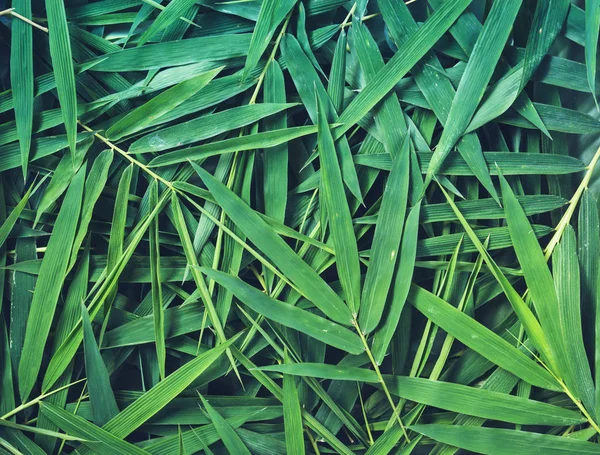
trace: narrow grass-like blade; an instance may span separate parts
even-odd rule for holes
[[[58,96],[61,107],[62,115],[68,139],[69,146],[72,154],[75,155],[75,148],[77,133],[77,96],[76,92],[74,68],[69,34],[64,4],[64,0],[46,0],[45,5],[48,22],[50,51]]]
[[[184,122],[152,132],[135,141],[129,148],[129,153],[144,153],[160,151],[185,145],[212,137],[250,124],[294,106],[296,104],[266,103],[256,104],[236,107],[212,114],[205,115],[199,118]],[[265,84],[265,88],[271,87],[267,78]],[[268,71],[266,78],[270,75]]]
[[[233,276],[213,269],[201,268],[202,272],[226,288],[251,309],[276,322],[304,333],[322,342],[354,354],[360,354],[364,349],[360,337],[348,329],[305,310],[274,299]]]
[[[176,397],[183,391],[214,362],[221,356],[237,337],[234,337],[214,348],[209,350],[185,364],[143,395],[103,426],[104,430],[121,439],[126,437],[142,425]],[[90,451],[81,450],[80,454],[86,454]]]
[[[523,271],[526,282],[537,314],[542,328],[551,347],[553,357],[547,360],[557,375],[566,381],[570,388],[575,387],[574,372],[567,366],[569,363],[563,330],[561,330],[561,308],[551,274],[538,241],[524,212],[506,179],[500,174],[500,181],[506,218],[516,254]]]
[[[167,194],[161,197],[157,206],[145,217],[144,217],[136,228],[128,237],[127,246],[116,267],[108,274],[105,269],[102,273],[103,277],[103,281],[92,298],[88,308],[89,313],[91,318],[94,318],[99,312],[108,296],[112,293],[115,286],[126,265],[131,258],[137,246],[146,232],[153,217],[158,215],[168,200]],[[82,337],[81,320],[76,325],[59,347],[56,350],[49,363],[42,385],[42,390],[47,392],[57,381],[71,362],[76,353],[78,348],[82,341]]]
[[[150,265],[152,278],[151,285],[152,300],[153,306],[154,334],[159,371],[161,380],[165,378],[166,347],[165,346],[165,328],[161,276],[160,249],[158,217],[151,222],[149,234],[150,238]],[[150,206],[156,206],[158,202],[158,181],[152,181],[150,189]]]
[[[292,375],[284,374],[283,381],[283,404],[285,437],[287,453],[291,455],[303,455],[305,452],[305,447],[303,433],[302,416],[299,397],[295,379]],[[289,361],[287,351],[285,361],[287,364]]]
[[[255,68],[273,36],[276,29],[287,14],[294,6],[297,0],[265,0],[261,3],[259,13],[256,24],[254,28],[248,52],[243,71],[242,79],[245,79],[251,71]]]
[[[5,219],[0,227],[0,246],[4,245],[5,242],[20,216],[23,211],[26,207],[29,201],[31,195],[34,188],[33,183],[25,193],[19,202],[13,209],[6,219]]]
[[[537,3],[529,35],[525,53],[521,87],[523,87],[530,79],[550,48],[556,37],[560,31],[566,18],[571,2],[568,0],[551,0]]]
[[[402,147],[392,163],[392,167],[383,193],[381,206],[371,248],[371,258],[364,283],[359,316],[359,323],[362,330],[369,333],[375,329],[381,320],[390,289],[395,268],[400,253],[399,248],[405,222],[406,202],[408,198],[409,184],[409,142],[406,138]],[[408,257],[406,262],[410,263]]]
[[[340,166],[337,156],[333,139],[327,120],[322,100],[317,99],[318,111],[318,145],[322,180],[321,185],[326,206],[331,235],[336,254],[336,265],[344,293],[345,299],[353,314],[357,313],[360,302],[360,268],[356,238],[354,233],[350,211],[344,188]]]
[[[42,415],[47,418],[68,434],[84,439],[83,444],[98,453],[108,453],[111,451],[129,455],[148,455],[148,452],[113,435],[83,418],[52,404],[43,402],[41,406]]]
[[[287,200],[288,178],[288,144],[282,144],[273,148],[263,155],[263,170],[264,192],[265,215],[280,222],[284,222]],[[286,93],[284,75],[278,63],[274,61],[269,64],[265,76],[264,99],[266,107],[270,102],[274,105],[284,105],[274,103],[286,103]],[[267,130],[287,129],[287,116],[284,112],[265,120],[264,125]]]
[[[570,455],[575,453],[583,455],[600,454],[600,447],[596,444],[571,438],[515,430],[495,428],[484,428],[454,425],[433,424],[429,425],[412,425],[410,429],[427,436],[437,441],[481,454],[494,455],[510,455],[516,453],[543,453],[547,455]]]
[[[327,87],[327,92],[330,98],[334,108],[338,113],[342,112],[343,108],[345,82],[346,66],[346,56],[347,36],[344,30],[342,29],[337,41],[333,59],[329,76],[329,83]]]
[[[597,59],[598,37],[600,28],[600,0],[585,0],[585,58],[588,84],[591,92],[596,100],[596,71],[597,67],[596,63]]]
[[[486,250],[481,241],[460,212],[453,201],[448,195],[442,187],[440,187],[446,198],[466,232],[469,238],[473,243],[479,253],[483,258],[490,271],[499,284],[530,338],[541,355],[549,364],[556,365],[555,358],[555,354],[545,333],[536,317],[528,306],[499,268],[496,263]]]
[[[138,46],[142,46],[144,44],[155,35],[168,27],[186,13],[187,10],[194,5],[195,1],[193,0],[173,0],[161,11],[157,18],[153,21],[151,25],[141,36],[138,41]]]
[[[552,265],[554,282],[558,299],[560,316],[559,321],[564,342],[565,352],[564,366],[570,370],[568,377],[572,382],[571,386],[575,388],[577,396],[579,396],[587,409],[594,409],[595,397],[594,387],[590,367],[584,345],[582,329],[582,317],[580,301],[580,271],[577,253],[577,244],[574,229],[568,224],[560,242],[552,255]]]
[[[383,319],[382,325],[378,328],[374,335],[371,349],[375,360],[380,364],[382,363],[399,323],[400,317],[405,305],[407,296],[410,288],[413,273],[417,250],[417,243],[421,210],[421,202],[419,201],[411,210],[407,216],[400,249],[391,293],[388,300],[387,308],[382,317]]]
[[[64,199],[43,259],[31,306],[19,368],[19,388],[22,399],[27,400],[38,378],[44,351],[67,268],[76,230],[76,225],[73,221],[79,218],[85,175],[85,165],[80,170],[76,175]]]
[[[292,140],[312,134],[317,132],[317,126],[301,126],[263,132],[217,141],[198,146],[171,152],[159,156],[153,159],[150,163],[150,167],[161,167],[188,161],[194,161],[203,160],[212,156],[239,151],[276,147]]]
[[[456,91],[451,81],[443,75],[444,70],[435,53],[429,52],[411,71],[415,78],[415,82],[424,95],[436,116],[442,125],[446,125]],[[385,0],[380,5],[384,19],[398,48],[402,49],[408,38],[419,30],[419,26],[412,16],[407,6],[400,2]],[[476,176],[492,196],[497,200],[497,194],[492,182],[485,162],[481,158],[481,145],[477,137],[473,135],[468,135],[458,142],[457,146],[458,150]],[[461,20],[466,16],[462,16],[451,30],[459,30],[462,26]],[[477,30],[469,30],[470,35],[477,35]]]
[[[21,163],[24,179],[27,173],[33,124],[34,81],[33,60],[33,44],[32,27],[24,21],[15,18],[11,24],[11,47],[10,66],[11,72],[10,76],[14,106],[15,120],[19,137],[19,143],[21,150]],[[31,0],[14,0],[12,6],[16,12],[27,19],[31,19],[32,15]]]
[[[195,165],[195,169],[217,202],[231,219],[244,233],[299,289],[310,300],[330,318],[335,321],[350,326],[353,317],[347,306],[310,266],[299,257],[255,212],[238,197],[206,171]]]
[[[202,403],[205,408],[207,413],[222,441],[229,453],[233,454],[250,455],[251,453],[237,434],[234,429],[206,399],[200,393],[199,395]]]
[[[464,344],[496,364],[528,382],[534,385],[552,390],[560,390],[559,385],[549,373],[512,345],[498,336],[478,322],[431,293],[413,284],[408,297],[408,301],[434,323]]]
[[[194,95],[208,84],[224,67],[221,67],[201,74],[180,83],[156,96],[146,103],[119,120],[107,130],[107,137],[112,140],[117,140],[127,135],[137,132],[153,122],[164,114],[170,111]]]
[[[338,115],[323,85],[317,72],[297,41],[292,35],[286,34],[282,41],[282,54],[286,61],[287,68],[311,120],[316,125],[318,121],[317,116],[317,98],[323,104],[327,121],[337,123]],[[362,195],[350,148],[346,137],[339,135],[335,137],[341,139],[336,142],[336,150],[344,182],[356,199],[362,202]]]
[[[97,345],[87,309],[82,304],[82,312],[83,340],[86,374],[88,382],[88,389],[93,409],[94,423],[101,427],[112,418],[117,415],[119,411],[110,382],[110,379],[105,365]]]
[[[465,131],[481,100],[508,38],[512,24],[523,0],[508,0],[501,2],[494,2],[481,32],[470,56],[466,68],[456,92],[448,117],[447,123],[449,127],[445,128],[436,150],[430,163],[426,180],[430,180],[439,170],[445,159]]]
[[[356,97],[340,116],[339,121],[343,126],[335,132],[335,138],[339,137],[365,116],[370,110],[386,96],[389,92],[436,43],[443,34],[451,27],[454,22],[470,4],[472,0],[448,0],[443,3],[423,25],[418,32],[411,36],[404,45],[401,52],[397,52],[377,75]]]

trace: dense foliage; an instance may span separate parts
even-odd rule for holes
[[[600,153],[594,147],[600,128],[595,100],[600,0],[371,0],[169,0],[14,0],[0,12],[0,282],[0,454],[369,454],[600,454],[600,226],[594,172]]]

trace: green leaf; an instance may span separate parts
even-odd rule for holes
[[[88,228],[93,216],[93,209],[107,181],[109,168],[112,162],[113,154],[111,150],[105,150],[96,158],[88,175],[85,184],[81,214],[78,228],[71,253],[69,269],[73,267],[76,261],[77,254],[88,232]]]
[[[76,147],[76,154],[74,158],[68,154],[63,155],[60,162],[53,173],[52,178],[45,190],[38,205],[34,226],[37,225],[42,214],[50,208],[68,187],[74,177],[81,166],[89,149],[92,145],[94,141],[94,137],[90,137],[85,140],[78,143]]]
[[[496,455],[507,455],[517,453],[529,453],[542,452],[547,455],[594,454],[600,453],[598,445],[584,441],[552,435],[497,428],[484,428],[434,424],[432,425],[412,425],[411,429],[438,441],[468,450],[483,454]]]
[[[566,174],[581,171],[584,167],[581,161],[569,156],[538,154],[494,152],[484,152],[487,165],[491,167],[490,174],[498,175],[498,170],[493,166],[497,165],[502,171],[504,175],[535,175],[539,174],[556,175]],[[439,174],[446,175],[458,175],[465,176],[474,174],[461,156],[450,154]],[[378,169],[391,170],[391,155],[382,153],[370,155],[358,155],[355,159],[356,163],[374,167]],[[421,171],[424,175],[432,157],[431,153],[424,152],[418,154]]]
[[[214,142],[164,154],[153,159],[150,163],[150,167],[161,167],[188,161],[196,161],[203,160],[212,156],[239,151],[276,147],[298,138],[313,134],[317,132],[317,128],[313,126],[302,126],[257,133],[246,136],[236,137],[220,141]]]
[[[164,42],[130,48],[108,54],[93,60],[95,71],[106,72],[138,71],[183,65],[194,63],[210,61],[218,61],[245,56],[248,50],[251,34],[226,34],[218,36],[207,36],[188,39],[180,41]],[[203,53],[197,52],[201,47]]]
[[[141,455],[150,453],[119,438],[78,416],[70,413],[52,404],[42,402],[40,407],[43,415],[48,418],[57,426],[67,433],[86,440],[83,444],[93,450],[99,453],[107,453],[112,450],[116,450],[120,453],[131,455]]]
[[[416,64],[412,71],[415,77],[415,81],[442,125],[446,125],[455,94],[455,90],[450,80],[443,75],[444,70],[436,55],[430,52],[425,58]],[[382,13],[385,21],[397,46],[401,49],[406,43],[407,39],[418,31],[419,27],[406,6],[400,2],[392,2],[388,0],[383,0],[381,4]],[[489,175],[489,171],[481,158],[481,145],[475,135],[466,135],[457,145],[459,152],[473,172],[492,196],[497,200],[497,194]],[[460,17],[457,23],[451,30],[457,30],[462,26]],[[470,29],[469,34],[475,35]]]
[[[239,336],[239,335],[198,356],[178,369],[135,401],[104,425],[103,429],[119,438],[125,438],[159,411],[183,391],[214,362],[218,359]],[[80,451],[82,455],[88,452]]]
[[[260,217],[238,197],[204,170],[195,165],[195,169],[215,199],[229,217],[242,231],[298,288],[312,302],[327,316],[334,321],[347,325],[351,324],[352,316],[348,308],[329,286],[322,280],[314,270],[299,257],[292,250]]]
[[[323,104],[327,122],[338,122],[338,115],[315,69],[298,42],[292,35],[286,34],[282,41],[282,54],[285,59],[288,70],[311,120],[316,125],[318,121],[318,112],[317,99]],[[350,148],[346,138],[342,137],[336,143],[336,150],[344,182],[353,195],[362,203],[362,195]]]
[[[600,28],[600,2],[597,0],[585,0],[585,59],[588,84],[592,94],[596,99],[596,59],[598,43],[598,36]]]
[[[72,183],[67,192],[58,216],[43,259],[30,310],[19,368],[19,389],[22,400],[27,400],[38,378],[44,350],[51,327],[52,321],[67,269],[76,229],[76,225],[73,221],[79,217],[82,200],[83,187],[85,174],[85,166],[82,167],[74,178]]]
[[[233,428],[200,393],[199,396],[206,411],[222,441],[229,453],[233,453],[243,455],[249,455],[251,453],[241,440]]]
[[[343,110],[346,66],[346,56],[347,36],[343,28],[337,42],[329,76],[329,83],[327,88],[327,92],[331,100],[334,109],[339,113]]]
[[[580,298],[580,272],[577,251],[577,243],[573,228],[568,224],[559,244],[553,253],[552,258],[553,275],[559,306],[559,322],[565,348],[565,368],[569,369],[570,373],[567,377],[573,382],[569,385],[575,388],[576,395],[580,397],[587,409],[594,409],[594,387],[591,372],[584,345],[583,337]]]
[[[570,3],[568,0],[551,0],[547,2],[541,2],[537,4],[531,26],[525,53],[524,64],[521,86],[523,87],[530,79],[550,48],[561,29],[566,18]]]
[[[447,122],[450,127],[445,128],[429,166],[427,177],[427,182],[438,172],[445,159],[465,131],[479,104],[508,38],[512,24],[521,5],[522,0],[508,0],[503,2],[494,2],[481,32],[471,54],[452,103]]]
[[[549,373],[510,344],[473,319],[424,289],[412,284],[408,297],[409,302],[435,324],[450,334],[455,338],[494,363],[526,381],[534,385],[556,391],[560,387]]]
[[[280,222],[284,222],[287,201],[288,179],[288,144],[282,144],[263,154],[263,171],[265,215]],[[286,97],[284,74],[277,62],[273,61],[269,65],[265,75],[264,102],[278,106],[274,103],[285,103]],[[287,115],[283,113],[265,120],[264,125],[267,130],[287,129]]]
[[[188,80],[182,82],[158,95],[143,105],[137,108],[119,120],[108,129],[106,133],[108,138],[114,141],[143,129],[165,114],[169,112],[194,95],[208,84],[224,67],[221,67],[198,75]]]
[[[372,345],[372,350],[375,360],[381,365],[394,335],[397,329],[400,318],[405,305],[414,271],[414,267],[417,251],[417,242],[421,209],[421,200],[411,210],[407,216],[398,258],[398,264],[396,270],[387,308],[382,317],[383,321],[381,325],[374,334]]]
[[[287,453],[291,455],[303,455],[305,452],[305,447],[303,433],[302,416],[299,397],[295,379],[292,375],[284,374],[283,381],[283,401],[284,423],[286,447]],[[287,351],[285,361],[287,364],[289,361]]]
[[[276,29],[287,14],[294,6],[297,0],[285,0],[281,1],[273,0],[264,0],[261,4],[257,20],[253,32],[243,72],[242,78],[245,79],[251,71],[255,68],[273,36]]]
[[[360,269],[356,239],[354,233],[350,211],[345,194],[340,167],[337,156],[333,139],[327,121],[322,101],[318,97],[317,101],[318,111],[318,145],[321,168],[323,198],[327,208],[328,219],[333,243],[336,254],[336,265],[344,293],[345,299],[353,314],[356,315],[360,304]]]
[[[137,246],[148,228],[151,221],[162,209],[168,200],[167,193],[160,198],[157,205],[140,223],[127,239],[127,245],[116,267],[109,273],[103,270],[104,279],[91,300],[88,306],[88,310],[90,318],[94,318],[99,312],[108,296],[112,293],[116,285],[118,279],[127,263],[131,258]],[[73,358],[82,340],[81,322],[79,321],[67,337],[56,350],[49,363],[42,385],[42,390],[47,391],[53,386],[63,373]]]
[[[373,107],[385,97],[388,93],[435,44],[444,33],[451,27],[454,22],[470,4],[471,0],[450,0],[443,3],[415,34],[410,37],[404,45],[402,51],[395,54],[388,62],[385,67],[360,93],[343,112],[338,121],[343,124],[342,128],[336,131],[334,137],[339,137],[366,115]]]
[[[322,342],[354,354],[360,354],[364,349],[360,337],[344,327],[325,319],[310,312],[280,301],[279,302],[233,276],[213,269],[201,268],[202,272],[226,288],[251,309],[276,322],[304,333]]]
[[[213,137],[218,135],[250,124],[294,106],[295,104],[285,104],[276,102],[266,103],[236,107],[212,114],[207,115],[152,132],[135,141],[129,148],[129,152],[134,154],[160,151],[185,145]],[[266,87],[269,87],[270,75],[275,70],[267,71]]]
[[[88,382],[88,389],[93,409],[94,423],[101,427],[119,413],[117,405],[110,382],[110,379],[98,347],[96,341],[87,310],[82,304],[82,312],[83,338],[85,365]]]
[[[6,219],[5,219],[0,227],[0,247],[5,243],[21,214],[26,207],[29,201],[31,195],[34,188],[33,183],[25,193],[19,202],[13,209]]]
[[[409,186],[409,145],[406,138],[399,154],[393,159],[392,166],[383,194],[380,211],[374,233],[369,266],[366,276],[363,291],[359,321],[361,329],[368,333],[375,330],[381,320],[392,281],[395,265],[402,253],[399,249],[405,221],[406,203],[398,205],[398,201],[407,201]],[[418,209],[415,214],[418,223]],[[406,266],[410,264],[408,257]]]
[[[564,338],[565,334],[561,327],[562,314],[551,274],[538,241],[532,231],[531,226],[522,208],[505,178],[500,174],[500,180],[507,223],[516,254],[523,271],[527,286],[542,328],[551,347],[550,351],[545,353],[548,366],[571,387],[575,386],[575,381],[572,376],[573,372],[567,367],[568,357]]]
[[[158,218],[156,216],[150,226],[150,264],[152,280],[151,283],[151,290],[153,306],[154,334],[159,371],[161,380],[165,378],[165,372],[166,352],[165,341],[166,337],[164,315],[161,275],[159,228]],[[150,189],[150,206],[156,206],[158,202],[158,181],[152,181]]]
[[[33,125],[34,97],[33,45],[32,27],[24,21],[15,19],[11,23],[11,45],[10,66],[11,72],[10,77],[14,103],[14,113],[19,139],[19,143],[21,150],[21,163],[24,179],[27,174]],[[32,15],[31,0],[17,0],[12,3],[12,7],[22,16],[31,20]]]
[[[153,22],[151,26],[142,34],[138,41],[138,46],[142,46],[144,44],[155,35],[166,28],[174,22],[178,20],[180,16],[184,15],[187,10],[194,5],[195,1],[191,0],[172,0]]]
[[[59,101],[61,106],[62,116],[68,139],[68,145],[74,157],[76,152],[75,147],[77,139],[77,101],[74,69],[69,35],[65,11],[64,2],[61,0],[54,1],[50,0],[45,2],[48,22],[50,52],[52,61]]]

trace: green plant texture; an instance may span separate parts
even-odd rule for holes
[[[596,98],[600,0],[14,0],[0,2],[0,455],[189,455],[193,454],[274,455],[465,455],[600,455],[600,172],[600,112]]]

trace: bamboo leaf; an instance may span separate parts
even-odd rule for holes
[[[199,396],[206,411],[222,441],[229,453],[234,453],[244,455],[248,455],[251,453],[245,445],[232,427],[200,393]]]
[[[302,332],[325,343],[353,354],[360,354],[364,349],[359,337],[349,330],[337,324],[327,320],[310,312],[273,299],[235,277],[213,269],[201,268],[202,272],[228,289],[239,299],[253,310],[281,324]]]
[[[119,410],[111,387],[108,373],[96,342],[87,310],[84,305],[82,307],[83,341],[86,371],[88,382],[88,387],[94,415],[94,423],[101,427],[112,418],[119,413]]]
[[[76,152],[75,148],[77,133],[77,100],[73,60],[64,3],[63,1],[50,1],[45,2],[48,21],[50,51],[58,96],[61,107],[62,116],[67,134],[69,147],[74,157]]]
[[[323,280],[300,258],[289,247],[266,223],[240,199],[208,173],[196,165],[195,169],[213,196],[225,212],[250,240],[254,242],[264,253],[303,293],[308,298],[330,318],[337,322],[348,325],[351,323],[352,317],[348,308]]]
[[[573,453],[588,454],[600,453],[600,449],[595,444],[570,438],[513,430],[493,428],[483,428],[435,424],[433,425],[413,425],[411,429],[434,439],[451,445],[485,454],[503,455],[512,453],[516,450],[526,453],[543,450],[547,455],[565,455]]]
[[[587,74],[587,80],[592,94],[596,99],[596,58],[598,42],[598,35],[600,28],[600,3],[596,0],[586,0],[585,5],[585,58]]]
[[[449,113],[447,122],[451,127],[445,129],[429,167],[427,180],[437,173],[445,159],[465,131],[481,99],[505,44],[512,24],[521,5],[521,0],[508,1],[504,2],[495,2],[492,7],[471,54],[464,74],[460,82]]]
[[[549,373],[510,344],[476,321],[427,291],[413,284],[408,297],[409,302],[435,324],[445,330],[455,338],[491,361],[526,381],[541,387],[556,390],[559,386]]]
[[[21,20],[14,20],[11,25],[11,50],[10,63],[11,73],[10,77],[14,102],[15,120],[19,137],[19,143],[21,150],[21,163],[24,179],[27,174],[33,126],[34,96],[33,46],[32,26]],[[32,17],[31,0],[17,0],[11,5],[20,15],[28,19]]]
[[[317,98],[318,112],[318,142],[319,154],[322,172],[322,185],[332,239],[336,253],[336,266],[344,292],[345,300],[353,314],[356,315],[360,304],[360,269],[356,239],[353,229],[349,206],[345,196],[340,165],[337,158],[334,142],[326,118],[323,102]]]
[[[75,234],[76,226],[73,220],[79,217],[82,200],[85,167],[82,167],[75,177],[66,195],[58,216],[43,259],[30,310],[19,368],[19,386],[20,394],[23,400],[28,398],[37,380],[47,339],[65,275]]]
[[[194,95],[208,84],[224,67],[222,67],[200,74],[188,80],[184,81],[165,91],[119,120],[107,130],[107,136],[112,140],[118,140],[127,135],[132,134],[144,128]]]
[[[305,447],[303,433],[302,417],[297,388],[293,375],[284,375],[283,382],[283,398],[284,418],[285,436],[287,453],[291,455],[301,455],[305,453]],[[284,358],[287,364],[290,358]]]

